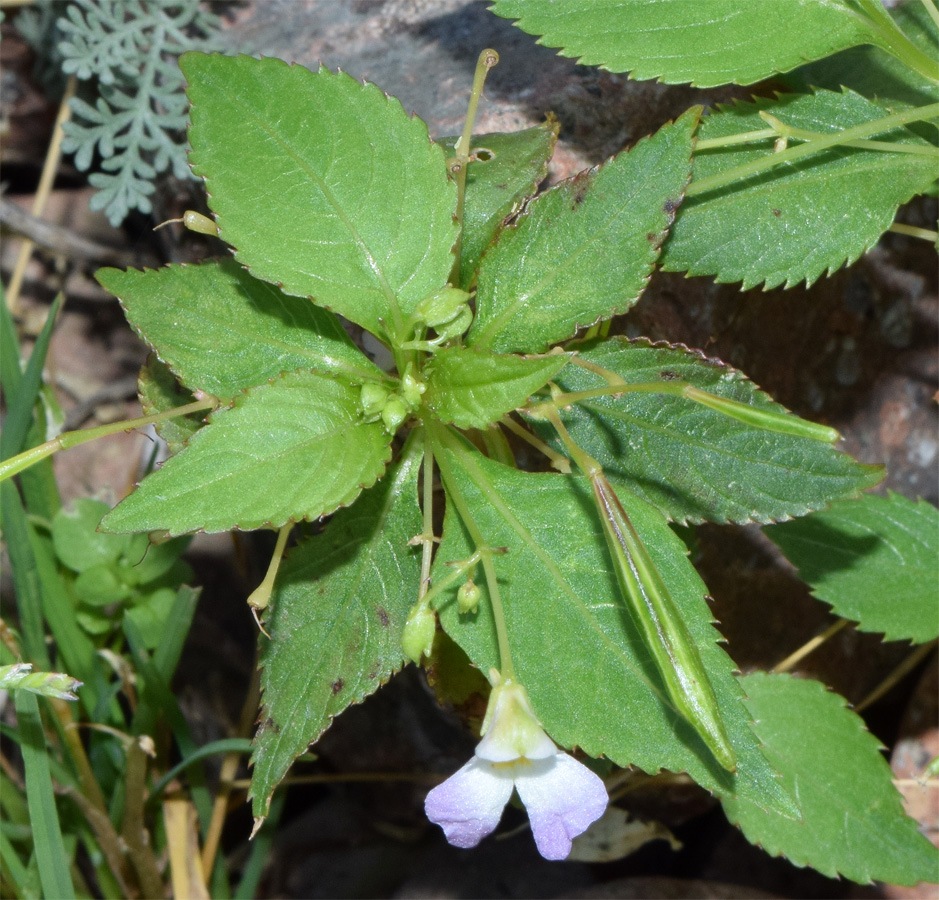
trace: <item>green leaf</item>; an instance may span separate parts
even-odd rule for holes
[[[159,579],[163,581],[171,572],[173,577],[181,571],[186,573],[184,577],[173,581],[176,585],[191,578],[192,574],[180,557],[191,541],[186,537],[152,544],[146,535],[140,534],[133,537],[122,561],[118,566],[122,579],[128,584],[134,586],[146,586]]]
[[[844,876],[862,884],[875,880],[908,886],[919,881],[939,882],[939,854],[904,813],[901,798],[892,783],[890,769],[880,752],[881,746],[856,714],[845,708],[846,701],[816,681],[759,673],[742,678],[755,728],[768,758],[782,775],[788,790],[799,800],[801,819],[793,821],[759,810],[742,797],[721,799],[729,818],[740,826],[748,839],[774,855],[782,854],[798,866],[809,865],[828,877]]]
[[[134,270],[102,269],[96,275],[98,282],[118,297],[132,326],[187,387],[227,400],[241,391],[263,383],[288,371],[313,368],[324,374],[334,373],[352,380],[379,379],[382,373],[355,347],[334,315],[318,308],[307,299],[288,296],[275,287],[257,279],[231,259],[192,265],[171,265],[158,270]]]
[[[549,119],[544,124],[514,133],[474,135],[470,150],[479,156],[468,165],[463,216],[463,236],[461,248],[461,286],[469,288],[473,284],[481,256],[500,230],[506,220],[517,212],[525,200],[534,195],[540,182],[546,177],[549,163],[558,137],[559,125],[556,120]],[[437,138],[448,156],[452,157],[457,137]]]
[[[723,725],[718,704],[694,641],[658,572],[658,568],[608,481],[600,473],[591,477],[595,500],[623,598],[635,623],[640,626],[646,646],[655,660],[672,704],[694,728],[722,766],[729,771],[736,771],[736,759]]]
[[[529,396],[541,388],[567,364],[569,357],[561,354],[542,357],[526,357],[511,355],[496,355],[470,348],[454,347],[438,351],[430,366],[424,402],[442,422],[455,424],[461,428],[483,428],[525,403]]]
[[[140,487],[106,516],[99,527],[110,532],[165,530],[174,535],[201,530],[209,532],[282,526],[289,521],[318,518],[353,502],[363,488],[371,486],[381,476],[390,455],[390,437],[380,425],[359,422],[358,389],[330,377],[308,372],[294,372],[235,397],[232,407],[211,414],[209,425],[194,434],[186,448],[141,482]]]
[[[875,47],[865,46],[846,50],[832,57],[799,68],[781,79],[790,91],[807,92],[814,87],[837,91],[843,86],[876,101],[886,109],[895,110],[939,102],[939,84],[929,82],[899,59]],[[928,56],[936,58],[939,32],[925,5],[917,0],[908,0],[887,10],[907,37]]]
[[[46,319],[33,347],[29,360],[21,377],[14,376],[5,380],[17,383],[15,390],[6,394],[8,406],[2,433],[0,437],[0,459],[7,459],[17,453],[22,449],[34,417],[34,406],[39,398],[43,379],[43,369],[50,344],[55,323],[62,304],[62,295],[59,295],[50,307]],[[9,349],[16,347],[14,342]],[[19,358],[18,351],[14,360]]]
[[[810,585],[814,596],[832,606],[835,614],[858,622],[861,630],[882,632],[887,640],[906,639],[922,643],[939,637],[937,562],[939,558],[939,510],[924,501],[914,502],[892,492],[887,497],[865,496],[858,500],[834,504],[831,508],[795,521],[765,528],[765,532],[799,570],[800,577]]]
[[[497,0],[491,9],[499,16],[520,20],[515,23],[529,34],[539,35],[539,44],[560,48],[560,55],[576,58],[581,65],[596,65],[614,72],[630,72],[631,77],[639,80],[656,78],[667,83],[689,82],[704,88],[726,83],[750,84],[851,46],[876,41],[876,32],[848,0],[776,0],[757,11],[753,5],[733,0],[696,0],[678,3],[667,0]]]
[[[372,84],[360,84],[344,73],[334,74],[322,67],[317,73],[276,60],[187,53],[180,59],[192,105],[190,136],[192,169],[206,179],[209,203],[218,220],[221,238],[236,247],[236,256],[257,277],[279,285],[289,294],[310,297],[376,334],[396,335],[421,299],[446,283],[454,260],[456,185],[448,180],[442,148],[430,142],[425,124]]]
[[[718,282],[741,282],[744,289],[764,282],[766,290],[784,283],[787,288],[804,280],[809,283],[860,257],[893,222],[898,206],[936,181],[936,158],[933,146],[903,127],[875,138],[929,151],[923,155],[838,146],[776,167],[733,184],[688,197],[663,251],[662,266],[667,271],[685,271],[690,275],[715,275]],[[724,107],[703,120],[698,138],[703,141],[767,128],[758,112],[765,110],[789,126],[825,135],[886,117],[886,109],[852,92],[819,91],[808,95],[787,95]],[[694,179],[700,181],[774,154],[772,140],[702,151],[695,155]]]
[[[579,746],[591,756],[605,755],[619,765],[636,765],[647,771],[685,771],[709,790],[745,795],[755,803],[785,812],[794,808],[761,753],[745,712],[733,662],[721,648],[705,598],[706,588],[689,561],[683,543],[673,534],[659,513],[635,497],[622,495],[623,505],[652,557],[699,651],[739,764],[735,776],[721,768],[694,730],[672,707],[653,661],[621,597],[587,479],[517,471],[468,450],[456,455],[445,449],[438,456],[448,496],[457,490],[489,547],[506,547],[506,554],[493,555],[516,673],[527,689],[538,716],[551,736],[565,747]],[[483,672],[501,667],[485,579],[476,577],[483,594],[477,614],[460,615],[456,602],[456,586],[441,595],[438,603],[441,625]],[[435,578],[442,579],[450,571],[446,563],[468,558],[476,549],[449,498],[443,538],[435,563]]]
[[[551,344],[570,336],[579,328],[628,310],[643,292],[688,180],[692,137],[701,108],[695,108],[597,169],[585,171],[536,198],[512,227],[504,229],[497,242],[482,259],[477,290],[477,315],[468,336],[468,343],[497,352],[542,352]]]
[[[125,599],[131,595],[131,589],[120,581],[113,569],[109,566],[101,564],[93,566],[82,571],[76,579],[74,585],[75,593],[82,602],[90,605],[102,607]]]
[[[613,338],[581,353],[580,358],[614,372],[628,384],[646,385],[646,390],[582,400],[560,413],[575,442],[600,463],[611,482],[640,496],[674,521],[765,522],[803,515],[836,499],[852,498],[883,478],[882,467],[861,464],[821,440],[752,425],[682,395],[682,384],[689,384],[716,397],[732,400],[757,413],[770,413],[777,428],[814,426],[790,414],[736,369],[683,347]],[[571,364],[556,380],[568,392],[606,387],[604,378]],[[563,450],[549,425],[534,423],[541,434]]]
[[[15,697],[20,744],[25,772],[26,791],[35,856],[37,860],[44,897],[65,900],[75,897],[70,871],[70,859],[65,850],[61,826],[57,811],[44,732],[37,699],[34,694],[24,691],[17,691]]]
[[[144,601],[125,610],[124,615],[132,621],[139,631],[144,645],[147,649],[153,651],[159,646],[163,637],[169,617],[172,612],[176,599],[176,593],[172,588],[166,587],[156,591]]]
[[[295,758],[326,730],[335,716],[372,693],[402,665],[401,635],[410,604],[416,599],[420,578],[420,558],[407,542],[423,528],[417,497],[417,479],[422,454],[411,445],[388,476],[349,510],[342,510],[333,517],[323,534],[305,539],[290,552],[281,569],[266,624],[273,640],[263,643],[261,661],[264,702],[254,746],[251,794],[256,818],[267,815],[271,794]]]
[[[81,572],[99,565],[108,565],[117,561],[128,547],[130,539],[124,535],[103,534],[97,531],[98,524],[110,508],[105,502],[88,498],[79,498],[67,508],[60,509],[52,520],[52,537],[56,555],[63,564],[75,572]]]
[[[164,412],[196,401],[192,392],[181,386],[176,377],[167,366],[151,353],[141,369],[138,378],[138,393],[143,415],[148,416]],[[160,437],[166,442],[171,455],[179,452],[195,432],[204,425],[204,413],[191,413],[185,416],[167,419],[157,423],[154,427]]]

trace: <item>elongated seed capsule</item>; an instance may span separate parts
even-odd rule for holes
[[[717,700],[696,645],[657,568],[609,483],[602,474],[591,474],[591,483],[618,581],[624,595],[654,657],[671,699],[679,712],[695,729],[722,767],[732,772],[736,770],[736,757],[722,722]]]
[[[761,410],[746,404],[703,391],[693,386],[689,385],[682,390],[683,396],[700,404],[751,426],[773,432],[811,439],[832,444],[840,438],[839,432],[832,428],[800,418],[792,414],[770,410]]]

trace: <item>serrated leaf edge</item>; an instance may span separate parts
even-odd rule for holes
[[[642,296],[658,264],[662,248],[669,234],[679,209],[684,201],[687,188],[692,179],[692,163],[696,138],[693,133],[688,160],[688,174],[677,198],[668,198],[665,205],[667,220],[664,228],[656,234],[656,240],[648,242],[655,252],[654,258],[647,264],[645,275],[640,274],[641,286],[633,298],[613,306],[608,312],[599,314],[593,321],[576,323],[570,333],[527,352],[536,355],[544,352],[549,348],[574,338],[581,329],[587,329],[632,309]],[[578,181],[593,177],[613,162],[629,155],[642,144],[654,138],[658,133],[696,108],[692,107],[681,115],[665,122],[656,131],[641,138],[632,145],[598,164],[583,170],[552,186],[548,190],[527,199],[512,220],[499,229],[491,242],[480,257],[478,270],[482,268],[485,258],[505,234],[516,230],[530,213],[532,205],[553,192],[570,188]],[[701,119],[702,107],[698,107],[697,120],[692,131],[696,131]]]

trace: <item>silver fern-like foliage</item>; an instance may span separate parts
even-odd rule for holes
[[[41,53],[53,53],[60,71],[87,83],[81,94],[70,101],[72,119],[64,125],[63,151],[73,154],[76,167],[83,172],[97,166],[88,179],[97,190],[90,207],[104,210],[112,224],[119,225],[132,209],[149,214],[157,176],[166,171],[181,179],[191,178],[186,159],[185,127],[188,107],[177,59],[185,50],[220,50],[219,18],[196,0],[71,0],[21,12],[17,24],[23,34]]]

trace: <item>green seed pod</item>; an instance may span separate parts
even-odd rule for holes
[[[390,433],[394,433],[409,415],[409,408],[399,396],[395,394],[388,399],[381,411],[381,418],[386,430]]]
[[[430,656],[436,630],[436,617],[433,611],[427,606],[418,602],[410,611],[403,630],[401,642],[405,655],[416,664],[420,664],[421,656]]]
[[[447,286],[424,298],[416,309],[415,315],[428,326],[436,328],[452,321],[466,306],[470,297],[470,294],[457,288]]]
[[[736,756],[725,728],[717,699],[695,642],[653,559],[645,547],[611,486],[602,474],[593,474],[591,478],[594,496],[616,575],[624,597],[664,680],[667,691],[678,712],[690,723],[723,768],[733,772],[737,765]]]
[[[703,391],[689,384],[682,392],[685,397],[711,409],[756,428],[764,429],[768,431],[816,440],[821,442],[835,444],[841,436],[838,431],[830,427],[802,419],[790,413],[758,409],[746,404]]]
[[[479,600],[481,596],[481,590],[472,579],[469,579],[458,589],[457,600],[459,612],[463,614],[476,612],[478,608]]]
[[[370,382],[363,385],[360,392],[359,405],[363,416],[368,418],[380,416],[389,396],[389,392],[385,387],[380,384]]]

